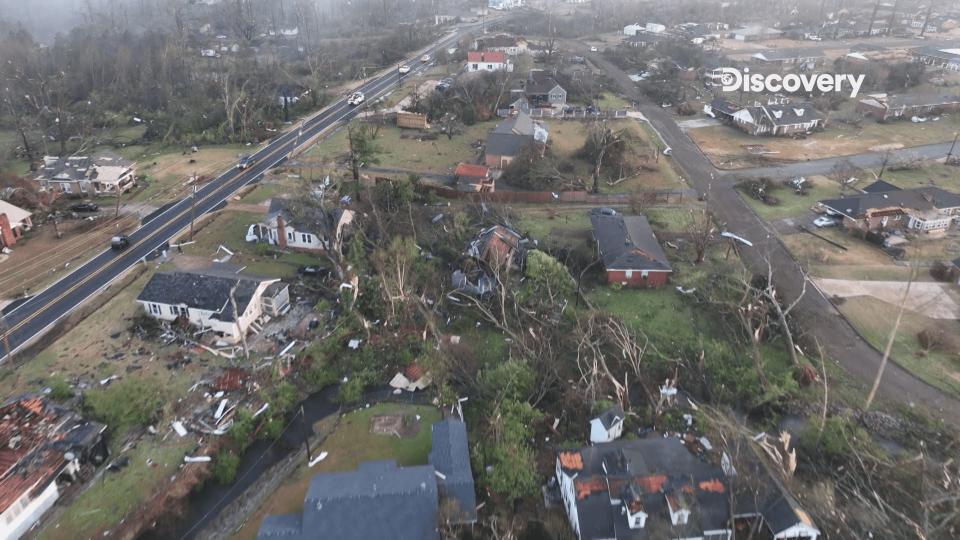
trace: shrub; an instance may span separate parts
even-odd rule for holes
[[[219,483],[223,485],[230,484],[235,480],[240,461],[240,458],[234,452],[227,450],[221,450],[217,455],[213,463],[211,470],[212,477]]]
[[[158,420],[166,397],[161,384],[156,380],[127,378],[112,384],[108,387],[91,391],[84,396],[84,406],[94,418],[104,423],[116,433],[123,433],[129,428],[146,426]]]
[[[50,390],[49,397],[54,400],[59,401],[65,401],[75,396],[74,391],[64,379],[60,377],[51,378],[48,384]]]

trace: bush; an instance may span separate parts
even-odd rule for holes
[[[305,380],[315,389],[318,390],[337,383],[338,379],[338,375],[332,367],[328,365],[311,367],[304,375]]]
[[[142,427],[154,423],[159,419],[162,408],[166,400],[165,392],[161,390],[162,386],[157,380],[127,378],[103,388],[91,391],[84,396],[84,406],[95,419],[104,423],[115,433],[122,433],[133,427]]]
[[[376,373],[371,369],[365,369],[354,372],[352,376],[348,378],[348,381],[342,385],[338,394],[337,400],[342,403],[351,403],[359,401],[363,396],[364,389],[376,379]]]
[[[221,450],[217,455],[213,463],[211,470],[212,477],[219,483],[223,485],[232,483],[235,479],[240,462],[240,458],[234,452],[227,450]]]
[[[64,401],[74,397],[75,393],[68,383],[62,377],[57,377],[50,379],[48,385],[50,389],[49,397],[54,400],[59,401]]]

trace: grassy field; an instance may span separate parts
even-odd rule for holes
[[[130,458],[130,464],[119,472],[113,473],[105,471],[67,507],[59,519],[45,527],[37,537],[44,540],[72,540],[80,538],[104,537],[109,536],[109,528],[116,525],[122,518],[137,510],[152,499],[154,490],[177,475],[183,463],[183,457],[197,445],[197,440],[192,434],[185,437],[170,437],[163,441],[159,436],[143,442],[124,455]]]
[[[808,182],[813,182],[813,187],[809,189],[805,195],[798,194],[790,187],[780,186],[771,193],[780,200],[780,204],[773,206],[764,203],[749,196],[741,190],[740,194],[743,199],[760,218],[766,221],[772,221],[787,218],[797,218],[807,216],[812,216],[810,210],[819,200],[838,198],[842,195],[839,184],[823,176],[808,177]],[[847,194],[851,193],[847,189]]]
[[[472,145],[485,139],[488,131],[497,124],[491,121],[465,127],[462,133],[451,139],[442,136],[434,140],[419,140],[415,138],[417,132],[410,130],[404,130],[391,126],[385,126],[380,129],[376,142],[383,152],[379,157],[379,164],[373,166],[439,174],[451,174],[459,162],[474,162],[478,156]],[[339,161],[347,156],[349,149],[346,129],[341,129],[327,139],[314,146],[306,152],[305,158],[327,162]]]
[[[147,179],[129,200],[133,202],[151,203],[157,205],[180,198],[190,192],[187,182],[192,175],[215,177],[234,165],[239,153],[250,152],[253,148],[240,145],[226,145],[220,146],[203,147],[196,153],[185,153],[180,149],[145,147],[131,147],[119,152],[125,157],[136,160],[138,175],[146,175]]]
[[[715,126],[688,130],[688,134],[715,165],[721,168],[737,169],[762,163],[763,159],[750,156],[744,147],[748,145],[764,145],[769,151],[778,152],[768,156],[771,161],[800,161],[921,145],[952,140],[955,132],[960,131],[960,115],[951,115],[936,122],[914,123],[907,121],[879,123],[869,119],[862,120],[859,127],[845,123],[828,121],[826,130],[798,140],[779,137],[754,137],[729,126]]]
[[[952,336],[960,335],[960,322],[956,321],[934,320],[908,310],[904,314],[894,344],[892,353],[897,362],[928,383],[956,395],[960,395],[960,350],[936,351],[923,355],[916,334],[925,329],[938,328]],[[897,307],[872,297],[851,297],[837,307],[864,338],[872,345],[881,351],[885,348],[897,311]]]
[[[315,451],[324,451],[329,453],[328,457],[313,468],[301,467],[272,494],[265,505],[257,510],[233,538],[238,539],[254,539],[263,517],[267,515],[298,513],[302,511],[304,499],[312,477],[319,473],[348,471],[355,470],[360,463],[365,461],[393,459],[401,466],[425,464],[431,447],[431,424],[441,418],[441,412],[434,407],[393,404],[378,404],[365,409],[345,414],[336,428]],[[378,415],[389,415],[403,414],[408,422],[417,427],[416,433],[409,437],[401,438],[391,435],[376,434],[371,432],[371,417]]]
[[[949,191],[960,193],[960,168],[939,163],[925,163],[921,168],[909,170],[889,170],[884,173],[884,180],[904,189],[932,185],[938,186]]]
[[[263,214],[233,211],[225,211],[220,213],[193,235],[195,243],[183,247],[183,251],[185,255],[201,258],[212,263],[213,259],[222,257],[227,254],[217,249],[222,245],[235,253],[229,260],[229,264],[245,267],[245,272],[255,275],[285,278],[296,275],[297,268],[304,265],[317,264],[320,259],[315,255],[291,252],[285,253],[275,258],[271,255],[257,255],[255,248],[256,244],[245,242],[245,236],[249,225],[256,223],[263,219]]]

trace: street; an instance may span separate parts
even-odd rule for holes
[[[130,246],[122,251],[114,251],[105,246],[104,250],[66,276],[5,313],[6,331],[0,339],[5,338],[12,356],[34,342],[84,302],[102,291],[126,271],[160,246],[174,238],[187,228],[193,219],[213,210],[222,204],[236,191],[259,178],[268,170],[284,162],[295,149],[332,127],[359,114],[361,109],[349,106],[344,97],[252,152],[254,163],[246,169],[232,168],[204,185],[191,197],[184,198],[151,217],[129,236]],[[459,27],[430,46],[417,52],[405,61],[411,68],[408,78],[429,69],[432,64],[418,61],[422,54],[434,55],[437,50],[448,47],[478,23]],[[372,101],[396,87],[399,75],[394,65],[356,88]],[[0,348],[0,362],[6,361],[6,351]]]
[[[733,171],[722,171],[716,168],[677,124],[676,119],[658,104],[649,102],[626,73],[597,53],[591,53],[587,47],[580,45],[577,50],[611,77],[626,96],[640,104],[638,108],[673,151],[671,156],[692,188],[708,195],[708,207],[723,229],[744,237],[754,243],[754,247],[742,249],[741,257],[752,272],[766,275],[769,263],[773,271],[773,280],[785,302],[792,302],[806,289],[794,312],[798,325],[806,336],[822,347],[826,357],[835,361],[849,374],[869,388],[875,378],[883,355],[863,339],[825,296],[816,289],[773,230],[754,213],[734,189],[737,178],[766,175],[775,176],[807,175],[828,172],[838,161],[847,160],[861,167],[880,165],[885,153],[871,153],[771,167]],[[960,401],[921,380],[892,360],[885,369],[879,393],[879,397],[909,405],[920,403],[952,424],[960,426]],[[944,156],[949,148],[950,142],[892,151],[890,156],[907,155],[929,158]],[[809,346],[804,352],[817,365],[816,350]],[[576,42],[566,42],[566,46],[575,47]]]

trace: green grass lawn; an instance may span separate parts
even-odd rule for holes
[[[797,194],[792,188],[780,185],[771,193],[780,200],[780,204],[772,206],[755,199],[741,190],[737,190],[743,199],[760,218],[766,221],[772,221],[787,218],[798,218],[808,216],[812,216],[811,209],[819,200],[838,198],[842,195],[839,184],[821,176],[807,178],[809,182],[813,182],[813,187],[807,191],[806,195]],[[851,190],[847,190],[848,195]]]
[[[941,163],[925,163],[920,169],[888,171],[883,174],[884,180],[904,189],[908,188],[934,185],[956,193],[960,193],[960,167],[946,165]],[[878,173],[879,169],[872,172]]]
[[[237,539],[254,539],[263,516],[302,512],[303,501],[311,480],[317,473],[352,471],[363,461],[394,459],[400,467],[425,464],[431,447],[431,424],[441,419],[441,412],[434,407],[387,403],[374,405],[369,408],[344,414],[336,428],[314,452],[328,451],[328,457],[312,468],[301,467],[270,496],[266,503],[253,514],[241,530],[233,537]],[[371,433],[371,418],[383,414],[403,414],[407,421],[418,427],[416,434],[406,438]]]
[[[960,351],[935,351],[925,355],[918,354],[921,348],[916,335],[922,330],[932,328],[939,328],[954,335],[960,334],[960,323],[954,321],[934,320],[908,310],[904,314],[894,344],[892,355],[898,363],[928,383],[960,397]],[[851,297],[837,307],[857,330],[868,342],[879,350],[884,350],[896,316],[897,307],[872,297]]]
[[[130,464],[117,473],[104,472],[70,504],[59,518],[41,531],[37,538],[48,540],[68,540],[109,536],[105,531],[150,501],[161,484],[169,482],[171,477],[177,474],[183,461],[183,457],[198,444],[194,436],[182,437],[173,436],[161,441],[159,437],[141,443],[125,455],[130,458]],[[148,464],[148,458],[153,465]]]
[[[212,264],[212,259],[226,256],[225,252],[216,253],[220,244],[234,252],[228,264],[243,266],[246,273],[270,277],[288,278],[295,275],[299,266],[319,264],[321,260],[317,255],[288,251],[276,257],[272,255],[258,255],[255,250],[256,244],[244,241],[248,226],[262,220],[264,215],[248,212],[227,211],[219,214],[209,223],[194,234],[194,243],[183,248],[184,254],[208,258]]]

